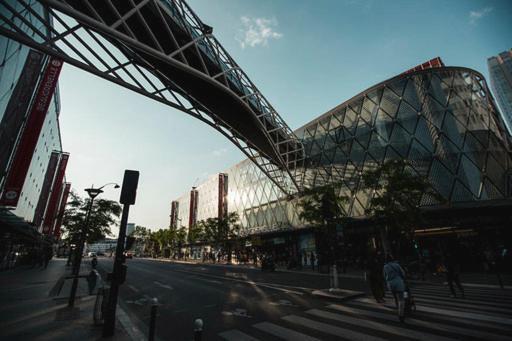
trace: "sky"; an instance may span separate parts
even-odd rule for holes
[[[488,77],[486,58],[512,48],[512,1],[483,0],[281,0],[188,0],[189,4],[203,22],[213,27],[213,33],[291,128],[295,129],[375,84],[440,55],[447,66],[462,66],[474,69]],[[85,195],[84,189],[93,185],[97,187],[110,182],[122,183],[124,169],[141,171],[136,204],[130,208],[129,221],[155,230],[169,227],[170,203],[212,174],[217,173],[243,160],[245,156],[216,130],[181,112],[66,64],[60,76],[59,86],[62,106],[60,120],[63,149],[71,154],[66,176],[78,194]],[[119,191],[109,185],[101,198],[119,200]]]

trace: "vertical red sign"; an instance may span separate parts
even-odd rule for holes
[[[14,159],[8,173],[2,195],[0,199],[0,204],[8,206],[17,206],[21,192],[32,158],[44,121],[47,112],[54,94],[58,79],[63,63],[61,59],[50,58],[41,82],[39,83],[35,99],[33,103],[20,139],[20,141],[15,153]]]
[[[47,203],[49,198],[50,192],[54,177],[56,172],[60,154],[61,153],[57,151],[53,151],[50,157],[46,171],[45,177],[43,183],[35,211],[33,220],[33,224],[39,229],[41,225]]]
[[[190,197],[189,216],[189,228],[195,225],[197,221],[197,213],[198,195],[198,191],[193,187],[190,193]]]
[[[54,181],[50,198],[46,211],[44,218],[43,225],[43,234],[51,234],[54,226],[58,208],[59,202],[62,192],[62,188],[65,172],[69,157],[69,154],[62,154],[56,175]]]
[[[58,213],[53,233],[57,240],[60,238],[60,231],[63,219],[64,212],[71,186],[71,183],[65,183],[65,186],[62,194],[58,211]]]
[[[178,212],[179,202],[177,201],[172,201],[171,205],[170,228],[176,228],[177,226]]]
[[[227,215],[228,209],[227,204],[228,182],[228,175],[224,173],[219,173],[218,182],[218,218],[221,219],[225,218]]]

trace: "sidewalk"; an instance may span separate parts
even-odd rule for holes
[[[93,325],[93,311],[96,295],[88,295],[87,284],[85,278],[80,278],[77,293],[77,299],[73,310],[67,309],[67,301],[71,287],[72,279],[64,280],[63,276],[70,275],[70,268],[65,268],[66,259],[53,259],[46,270],[39,268],[20,267],[14,270],[0,272],[0,334],[0,339],[7,340],[101,340],[102,327]],[[115,336],[109,340],[132,340],[125,331],[117,325]],[[89,264],[82,264],[81,274],[87,274],[90,268]]]
[[[470,287],[493,288],[499,288],[499,283],[496,275],[483,273],[461,273],[460,278],[461,276],[462,285]],[[251,264],[235,264],[202,262],[199,260],[177,260],[165,258],[151,258],[147,257],[144,259],[179,263],[228,267],[232,268],[257,269],[259,270],[260,268]],[[311,269],[311,267],[305,267],[302,269],[289,269],[278,267],[277,266],[276,271],[283,272],[303,274],[307,275],[329,277],[329,274],[320,273]],[[425,276],[425,281],[414,279],[409,281],[413,283],[425,283],[446,284],[446,276],[443,274],[435,274],[427,273]],[[346,273],[338,272],[338,278],[345,278],[365,280],[365,271],[358,269],[348,269]],[[512,274],[503,274],[501,275],[505,290],[506,289],[512,289]]]

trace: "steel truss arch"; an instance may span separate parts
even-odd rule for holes
[[[300,189],[300,178],[304,160],[304,148],[292,131],[212,34],[212,29],[201,21],[183,0],[107,0],[93,6],[89,1],[41,0],[37,1],[25,0],[0,0],[0,34],[52,56],[59,58],[72,65],[188,114],[208,124],[223,134],[263,171],[283,192],[290,194]],[[42,13],[40,6],[44,7],[47,13]]]

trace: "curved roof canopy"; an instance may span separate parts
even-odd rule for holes
[[[6,0],[0,0],[0,4],[6,9],[0,17],[0,33],[97,75],[185,112],[216,128],[233,142],[271,178],[285,193],[298,188],[298,182],[295,178],[295,169],[302,164],[304,156],[303,147],[291,130],[212,34],[213,29],[203,23],[183,0],[106,0],[102,1],[40,0],[50,15],[44,15],[33,2],[22,0],[16,6]]]

